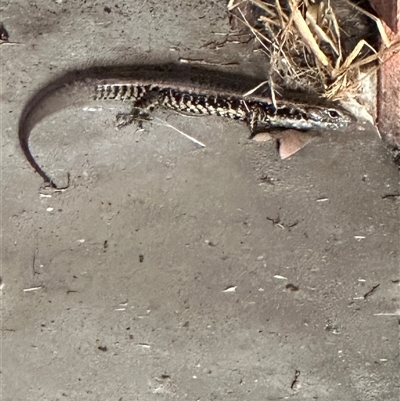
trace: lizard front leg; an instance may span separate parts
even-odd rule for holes
[[[251,133],[250,137],[252,138],[256,135],[260,133],[265,132],[270,128],[270,124],[268,120],[265,116],[265,115],[259,107],[254,107],[249,111],[248,118],[248,125]]]

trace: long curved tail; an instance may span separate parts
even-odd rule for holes
[[[28,161],[35,170],[44,180],[45,184],[53,188],[57,188],[55,182],[51,179],[50,175],[45,172],[35,159],[31,152],[29,144],[29,139],[32,131],[36,124],[46,117],[70,105],[78,106],[83,105],[89,101],[92,88],[88,84],[83,77],[78,76],[75,74],[68,74],[49,84],[34,95],[28,102],[24,108],[20,117],[18,132],[20,145],[25,156]]]

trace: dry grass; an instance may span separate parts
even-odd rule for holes
[[[322,96],[332,100],[347,99],[356,97],[360,89],[360,71],[367,71],[374,72],[382,60],[400,50],[400,43],[391,43],[387,37],[381,21],[374,16],[354,5],[349,3],[355,12],[362,13],[375,22],[381,36],[382,48],[378,53],[371,44],[362,38],[350,53],[345,55],[342,44],[342,30],[330,0],[252,0],[240,1],[230,0],[228,6],[230,10],[237,10],[242,21],[251,31],[260,42],[270,58],[271,66],[271,76],[278,74],[278,78],[286,84],[308,89]],[[260,13],[258,20],[262,27],[257,29],[248,22],[249,17],[244,15],[241,8],[247,1],[255,5]]]

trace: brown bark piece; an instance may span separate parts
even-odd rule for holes
[[[400,149],[400,53],[393,54],[389,51],[386,60],[385,57],[378,73],[378,89],[377,110],[378,112],[377,125],[383,139],[391,145]],[[370,0],[370,2],[377,12],[379,17],[387,24],[385,27],[390,40],[393,43],[400,40],[400,0]]]
[[[369,0],[370,4],[374,8],[378,15],[386,24],[393,32],[398,33],[400,32],[399,20],[400,4],[400,0]]]
[[[377,106],[378,112],[378,128],[384,140],[390,144],[400,149],[400,53],[398,53],[384,62],[378,74],[378,102]]]
[[[281,135],[279,139],[279,150],[280,156],[282,160],[288,158],[296,153],[306,145],[310,142],[314,135],[308,133],[300,132],[292,130],[286,130],[288,131]]]
[[[310,142],[314,137],[319,136],[319,134],[315,132],[309,131],[301,131],[292,129],[288,129],[278,133],[275,132],[271,133],[259,133],[252,139],[258,142],[263,142],[274,139],[278,141],[279,149],[279,153],[282,160],[288,158],[296,153]]]

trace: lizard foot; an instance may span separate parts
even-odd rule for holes
[[[138,128],[142,128],[142,125],[143,121],[147,121],[151,120],[149,112],[145,110],[139,108],[135,108],[129,113],[121,113],[117,114],[116,119],[116,128],[119,129],[123,127],[127,126],[133,123],[134,122],[140,127]]]

